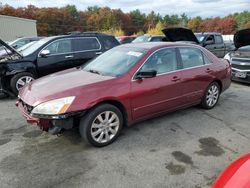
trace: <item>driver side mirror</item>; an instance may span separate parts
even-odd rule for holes
[[[151,78],[156,76],[157,75],[157,71],[155,70],[150,70],[148,71],[141,71],[136,74],[135,79],[136,79]]]
[[[47,57],[50,53],[50,51],[48,50],[43,50],[40,52],[40,56],[43,57]]]

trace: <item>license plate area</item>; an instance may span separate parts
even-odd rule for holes
[[[247,73],[245,72],[236,72],[235,75],[235,77],[242,78],[246,78],[247,77]]]

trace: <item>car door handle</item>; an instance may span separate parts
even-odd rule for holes
[[[213,71],[209,68],[207,68],[205,72],[208,73],[212,73]]]
[[[67,55],[67,56],[64,57],[66,58],[73,58],[75,56],[71,55]]]
[[[97,52],[94,54],[98,55],[102,54],[102,52]]]
[[[170,80],[175,82],[180,80],[180,77],[176,76],[175,76]]]

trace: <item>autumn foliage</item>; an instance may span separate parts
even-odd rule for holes
[[[188,18],[186,14],[178,15],[170,15],[166,14],[165,16],[159,14],[153,11],[148,14],[142,13],[139,9],[126,13],[119,9],[111,9],[108,7],[96,7],[98,6],[88,7],[85,11],[80,11],[73,5],[69,5],[59,8],[55,7],[49,8],[39,8],[32,5],[16,8],[6,5],[4,5],[0,7],[0,15],[6,15],[19,17],[37,20],[37,26],[38,34],[42,36],[47,36],[67,33],[73,31],[99,31],[116,35],[125,35],[149,33],[154,34],[162,34],[160,30],[164,27],[172,27],[174,26],[187,27],[196,32],[208,31],[215,32],[219,32],[225,34],[233,34],[236,30],[250,27],[250,12],[246,11],[222,18],[217,17],[215,18],[203,19],[200,17]]]

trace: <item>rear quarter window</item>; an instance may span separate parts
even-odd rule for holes
[[[101,49],[101,48],[100,44],[97,38],[93,37],[84,37],[80,38],[72,39],[73,43],[73,51],[82,51],[97,50]]]
[[[113,38],[115,37],[109,36],[104,36],[103,38],[102,36],[103,45],[105,50],[108,50],[120,44],[117,40],[118,39]]]

